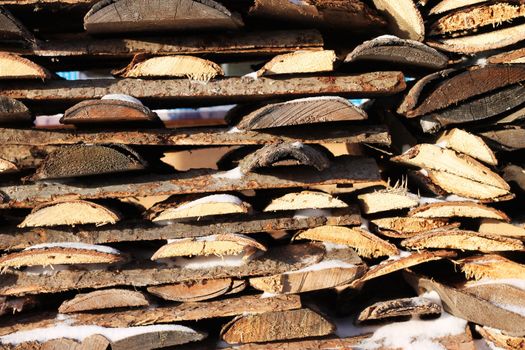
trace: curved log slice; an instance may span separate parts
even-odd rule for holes
[[[516,64],[525,63],[525,48],[520,48],[518,49],[501,52],[488,57],[487,58],[487,62],[490,64]]]
[[[31,113],[27,107],[21,102],[17,100],[8,97],[0,96],[0,124],[6,124],[27,123],[32,122],[33,119]]]
[[[324,336],[331,334],[335,331],[335,326],[319,314],[309,309],[298,309],[300,310],[278,311],[255,315],[243,315],[239,316],[224,326],[221,330],[221,336],[223,340],[230,344],[262,342]]]
[[[390,217],[388,218],[383,218],[371,220],[371,222],[377,232],[384,236],[392,238],[408,238],[420,233],[442,228],[452,228],[459,227],[459,223],[449,223],[448,219],[421,218],[417,217]]]
[[[166,201],[157,204],[150,208],[147,215],[150,220],[156,222],[156,221],[173,220],[189,218],[199,218],[209,216],[232,214],[238,213],[243,214],[247,214],[251,212],[251,205],[243,201],[238,197],[230,194],[214,194],[202,197],[190,196],[179,198],[175,197],[171,198]]]
[[[510,221],[509,217],[503,212],[493,208],[477,203],[469,201],[458,201],[456,202],[452,201],[450,202],[438,202],[426,204],[413,209],[408,214],[408,216],[422,218],[450,218],[454,217],[463,218],[484,218],[501,220],[506,222]]]
[[[471,6],[480,3],[488,1],[489,0],[440,0],[429,12],[429,14],[433,15],[447,12],[458,9],[464,7]]]
[[[223,76],[224,72],[221,66],[211,61],[193,56],[176,55],[172,56],[165,56],[149,58],[143,55],[137,55],[128,66],[122,69],[113,71],[112,74],[127,78],[149,78],[153,77],[172,78],[188,78],[201,81],[208,81],[218,76]]]
[[[147,306],[150,305],[143,292],[124,289],[106,289],[88,293],[78,294],[72,299],[64,301],[58,309],[59,313],[76,313],[86,311],[109,309],[116,308],[127,308]]]
[[[366,112],[353,104],[345,98],[328,96],[322,96],[320,97],[315,97],[296,99],[284,102],[269,104],[254,111],[243,117],[236,127],[242,130],[254,130],[269,129],[290,126],[299,126],[312,124],[345,121],[366,120],[367,116]]]
[[[389,24],[389,32],[403,39],[409,39],[417,41],[423,41],[425,37],[425,29],[423,19],[413,0],[403,0],[394,2],[387,0],[371,0],[375,6],[386,18]]]
[[[120,216],[117,212],[96,203],[82,200],[67,200],[47,203],[37,206],[31,212],[18,227],[22,228],[29,227],[40,227],[66,225],[71,226],[87,224],[93,224],[100,226],[107,224],[114,224],[120,220]]]
[[[13,79],[39,79],[43,80],[52,78],[52,74],[44,68],[27,59],[17,55],[4,52],[0,52],[0,80]]]
[[[316,191],[302,191],[300,192],[293,192],[274,199],[264,208],[264,212],[291,210],[316,209],[337,208],[343,208],[348,207],[348,204],[327,193]]]
[[[330,226],[326,225],[306,230],[295,235],[293,239],[296,240],[311,240],[346,245],[355,249],[360,256],[367,257],[396,256],[399,252],[396,246],[378,237],[363,229],[357,228],[351,228],[340,226]]]
[[[390,64],[399,65],[405,69],[409,67],[437,70],[444,69],[448,64],[448,57],[436,50],[418,41],[412,40],[401,39],[395,36],[385,35],[365,42],[358,46],[350,53],[346,56],[345,61],[347,63],[364,61],[367,62],[386,62]]]
[[[235,281],[230,278],[225,278],[221,279],[211,279],[195,281],[191,281],[168,285],[156,286],[147,287],[148,292],[165,300],[184,302],[194,302],[208,300],[227,294],[233,294],[229,292],[239,292],[248,284],[244,281]]]
[[[176,239],[158,249],[150,259],[154,260],[177,257],[207,256],[211,255],[220,256],[226,256],[244,254],[243,258],[247,258],[257,251],[264,251],[268,250],[265,246],[253,239],[243,235],[235,234],[221,234],[209,236],[185,239]]]
[[[114,123],[114,127],[119,123],[146,123],[159,124],[160,120],[157,114],[153,112],[139,101],[130,97],[115,95],[108,95],[99,100],[93,100],[83,101],[70,108],[65,111],[64,116],[59,120],[63,124],[83,125],[96,124],[105,124]]]
[[[525,337],[518,337],[504,334],[499,330],[489,327],[484,327],[476,325],[475,328],[478,333],[487,341],[493,343],[496,347],[508,350],[522,350],[525,346]]]
[[[429,299],[426,299],[422,297],[416,297],[412,298],[405,298],[383,301],[372,304],[374,305],[369,306],[359,313],[357,320],[360,323],[375,320],[384,320],[399,317],[403,317],[436,315],[440,315],[442,310],[441,305]]]
[[[419,198],[418,196],[401,189],[386,189],[358,195],[358,199],[365,214],[370,214],[384,212],[392,210],[397,210],[411,208],[417,206],[419,203]]]
[[[177,30],[181,31],[204,30],[225,30],[238,29],[243,26],[242,19],[236,14],[232,13],[220,4],[212,0],[179,0],[164,2],[153,2],[146,0],[102,0],[94,5],[84,18],[84,28],[90,33],[116,33],[164,31],[170,31]]]
[[[487,254],[483,255],[478,255],[459,260],[458,263],[467,278],[471,279],[472,278],[476,280],[487,279],[493,280],[502,279],[518,279],[525,280],[525,265],[513,261],[496,254]]]
[[[272,144],[264,146],[246,157],[239,162],[240,171],[245,174],[261,168],[266,168],[281,165],[303,165],[312,167],[320,171],[324,170],[330,167],[330,161],[328,157],[325,153],[328,152],[322,146],[312,145],[308,145],[298,142],[284,142],[282,143]]]
[[[522,223],[508,223],[493,219],[482,219],[478,231],[481,233],[485,233],[489,234],[498,235],[525,240],[525,228]]]
[[[39,180],[89,176],[96,175],[136,171],[145,169],[146,163],[135,151],[124,145],[82,145],[64,146],[49,154],[39,167],[36,172],[33,178]]]
[[[60,265],[83,264],[111,264],[123,262],[127,259],[117,250],[106,246],[77,243],[52,243],[37,245],[27,248],[20,252],[11,253],[5,255],[0,258],[0,266],[17,268],[23,266],[41,266]]]
[[[35,39],[32,33],[19,22],[9,11],[2,7],[0,7],[0,40],[4,42],[22,42],[26,44],[29,43],[33,43]]]
[[[493,166],[497,165],[498,161],[494,153],[480,137],[460,129],[455,128],[445,132],[437,139],[436,144],[442,147],[448,148],[460,153],[468,155],[473,158]]]
[[[366,270],[366,266],[352,248],[339,248],[327,249],[326,255],[322,261],[308,266],[304,268],[276,275],[261,277],[255,277],[250,279],[250,285],[255,288],[264,292],[274,294],[292,294],[332,288],[343,284],[347,284],[362,276]]]
[[[518,240],[495,235],[483,234],[478,232],[465,230],[443,230],[439,229],[430,232],[422,233],[406,239],[401,242],[401,245],[410,249],[416,250],[428,248],[437,249],[452,249],[476,251],[486,252],[509,251],[522,251],[524,247],[523,243]]]
[[[284,74],[307,73],[329,72],[334,70],[334,63],[336,60],[335,52],[331,50],[325,50],[321,51],[297,51],[290,53],[279,55],[275,57],[256,72],[257,77]]]
[[[7,160],[0,158],[0,174],[3,174],[17,172],[19,171],[18,167],[13,163]]]

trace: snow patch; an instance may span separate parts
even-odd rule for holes
[[[231,127],[227,132],[227,134],[241,133],[244,131],[236,127]]]
[[[118,100],[133,103],[138,104],[143,106],[142,102],[136,98],[132,96],[123,94],[109,94],[102,97],[101,100]]]
[[[272,298],[278,296],[279,294],[272,293],[268,292],[263,292],[265,293],[261,294],[260,299]]]
[[[422,117],[420,120],[420,124],[423,131],[423,132],[428,133],[432,133],[440,129],[442,125],[438,122],[437,122],[430,117]]]
[[[258,72],[253,72],[246,74],[241,77],[243,77],[250,78],[256,80],[258,79]]]
[[[89,244],[74,242],[62,242],[60,243],[48,243],[35,245],[24,249],[24,251],[40,249],[59,248],[71,249],[86,250],[90,250],[108,254],[118,255],[122,253],[118,250],[107,246]]]
[[[303,148],[304,144],[301,142],[298,141],[294,142],[290,145],[294,148],[299,149]]]
[[[435,143],[435,145],[441,148],[447,148],[448,146],[448,142],[446,140],[442,140],[444,141],[441,141],[437,143]]]
[[[326,209],[303,209],[301,210],[296,210],[293,218],[298,219],[314,217],[326,217],[331,215],[331,211]]]
[[[322,242],[325,248],[325,251],[328,252],[335,250],[348,249],[348,247],[347,245],[339,244],[328,242]]]
[[[241,179],[244,175],[244,174],[239,166],[235,168],[228,171],[222,172],[212,175],[213,178],[222,179],[228,179],[237,180]]]
[[[174,260],[175,264],[180,267],[190,269],[200,270],[201,269],[210,269],[218,267],[238,267],[243,265],[246,263],[243,259],[244,254],[240,254],[238,255],[232,255],[217,257],[219,256],[198,256],[191,258],[185,258],[179,257]]]

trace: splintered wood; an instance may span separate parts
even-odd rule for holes
[[[525,4],[521,1],[451,0],[251,0],[0,0],[0,349],[15,350],[283,349],[288,350],[321,349],[431,350],[524,349],[525,339],[525,216],[522,209],[525,192]]]

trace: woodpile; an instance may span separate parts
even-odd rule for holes
[[[522,1],[440,0],[0,0],[0,349],[142,350],[147,349],[451,349],[525,349],[525,219],[522,206],[525,195],[525,6]]]

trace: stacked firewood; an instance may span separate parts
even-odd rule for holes
[[[436,1],[403,1],[174,0],[0,0],[0,349],[271,349],[525,349],[525,221],[521,206],[525,184],[524,160],[525,50],[520,47],[525,6],[519,1],[448,0]],[[63,79],[74,72],[86,79]]]

